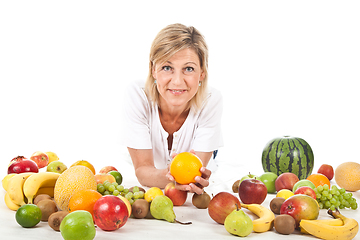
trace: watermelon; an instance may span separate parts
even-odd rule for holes
[[[306,179],[312,172],[314,164],[314,157],[313,152],[309,144],[304,140],[300,138],[288,136],[283,137],[275,138],[268,142],[264,148],[262,154],[262,165],[265,172],[272,172],[278,175],[285,172],[289,172],[293,173],[298,176],[299,179]]]

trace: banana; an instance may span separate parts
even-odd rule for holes
[[[11,199],[8,192],[6,192],[4,198],[5,203],[8,208],[15,211],[19,208],[20,208],[20,205],[15,204]]]
[[[42,187],[40,188],[39,188],[36,194],[37,195],[42,194],[46,194],[53,198],[54,196],[54,187]]]
[[[253,220],[253,228],[254,232],[259,232],[259,233],[268,231],[272,229],[275,217],[274,213],[269,209],[259,204],[241,204],[241,207],[243,207],[249,210],[260,218]]]
[[[21,206],[25,204],[23,190],[23,186],[26,180],[31,176],[36,174],[38,173],[29,172],[25,172],[27,173],[23,173],[17,174],[9,179],[8,185],[7,187],[7,191],[9,194],[10,199],[16,204]]]
[[[2,185],[5,190],[6,192],[8,188],[8,183],[11,178],[17,174],[13,173],[10,173],[12,174],[8,174],[3,178],[2,183]]]
[[[313,220],[311,221],[315,221],[321,224],[324,224],[332,226],[343,226],[344,224],[342,220],[337,218],[335,219],[331,218],[333,219],[323,219]],[[311,234],[309,233],[305,230],[305,229],[301,227],[301,224],[300,227],[300,232],[306,234]]]
[[[54,188],[56,182],[58,178],[61,174],[52,172],[40,172],[29,177],[25,182],[23,188],[25,197],[28,199],[28,203],[33,203],[33,199],[37,193],[40,188],[49,187],[50,187]]]
[[[334,211],[329,210],[328,213],[334,217],[343,220],[343,226],[333,226],[319,222],[315,220],[300,220],[300,227],[304,229],[304,230],[312,235],[322,239],[331,240],[344,240],[353,239],[359,231],[359,226],[358,222],[354,219],[343,216],[338,210]]]

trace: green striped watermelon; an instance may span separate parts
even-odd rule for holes
[[[314,157],[313,152],[309,144],[304,140],[300,138],[293,137],[287,136],[283,136],[285,137],[276,138],[268,142],[265,147],[262,153],[262,165],[265,172],[272,172],[278,175],[285,172],[291,172],[297,175],[299,179],[306,179],[312,172],[313,167],[314,163]]]

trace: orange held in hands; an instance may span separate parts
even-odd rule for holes
[[[307,180],[309,180],[316,186],[314,187],[318,187],[318,186],[327,184],[330,188],[330,182],[328,178],[324,175],[320,173],[316,173],[314,174],[310,174],[312,175],[308,176]]]
[[[170,167],[170,172],[171,174],[179,184],[186,184],[195,183],[195,177],[197,176],[201,176],[200,168],[202,167],[202,163],[200,159],[194,154],[189,152],[182,152],[184,153],[177,154],[172,161]]]

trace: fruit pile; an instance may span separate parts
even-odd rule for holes
[[[103,167],[97,174],[93,165],[84,159],[76,162],[68,167],[61,162],[55,153],[37,151],[29,159],[19,156],[11,160],[8,171],[2,182],[5,191],[5,204],[15,212],[16,222],[23,227],[34,227],[41,221],[47,221],[51,228],[61,232],[63,239],[79,239],[92,240],[96,234],[96,227],[106,231],[114,231],[124,226],[129,218],[138,219],[149,218],[163,220],[171,223],[190,224],[192,222],[180,222],[172,207],[185,205],[189,192],[179,190],[174,182],[169,182],[163,190],[157,187],[151,187],[146,190],[140,186],[126,187],[120,172],[113,166]],[[258,177],[251,173],[234,182],[232,186],[233,193],[224,191],[211,196],[205,192],[200,195],[192,193],[192,205],[199,209],[207,209],[208,216],[227,230],[231,234],[244,237],[254,232],[259,233],[270,231],[274,228],[276,233],[290,234],[297,230],[304,234],[310,234],[323,239],[351,239],[355,237],[360,227],[355,219],[344,217],[338,210],[346,208],[356,210],[358,205],[351,192],[359,190],[360,164],[342,163],[334,172],[332,166],[323,164],[316,173],[311,173],[312,164],[311,160],[307,166],[291,172],[281,168],[281,173],[277,174],[278,166],[272,171],[266,171]],[[174,165],[170,165],[170,173],[185,185],[194,181],[195,176],[199,176],[199,170],[202,166],[201,161],[192,153],[185,153],[175,156]],[[272,156],[277,156],[273,148],[274,144],[286,144],[279,140],[267,145],[264,156],[266,168],[273,165]],[[289,151],[299,149],[297,144],[302,144],[302,151],[295,153],[300,156],[311,149],[301,138],[285,142],[289,144]],[[332,219],[318,219],[321,209],[327,209]],[[268,194],[275,194],[268,207],[263,204]],[[337,185],[329,183],[335,175]],[[248,213],[256,215],[255,219],[250,218]],[[39,171],[42,167],[45,171]],[[280,149],[285,150],[284,146]]]

